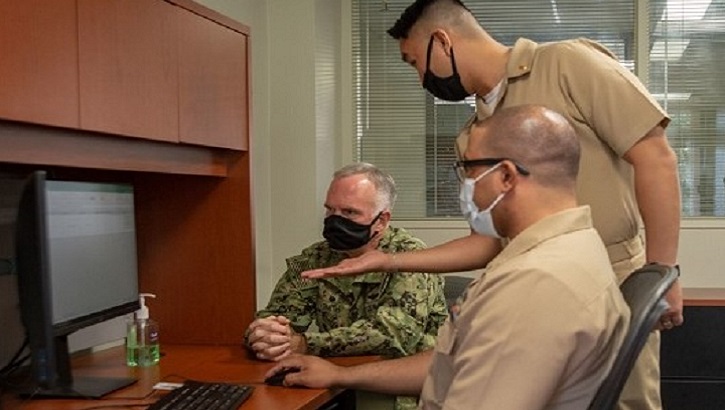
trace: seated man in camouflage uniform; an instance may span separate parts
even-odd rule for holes
[[[266,308],[256,313],[257,318],[246,331],[245,343],[260,359],[276,361],[294,352],[323,356],[380,355],[387,357],[403,357],[434,347],[438,329],[447,316],[442,279],[439,275],[414,272],[393,274],[375,272],[353,277],[330,278],[321,280],[304,280],[299,276],[302,271],[335,265],[343,259],[374,250],[393,253],[424,248],[423,242],[402,229],[389,226],[396,192],[392,177],[370,164],[360,163],[346,166],[336,172],[329,187],[325,203],[326,213],[323,232],[325,240],[309,246],[298,255],[287,259],[287,270],[277,284]],[[415,399],[398,398],[395,408],[415,408]]]

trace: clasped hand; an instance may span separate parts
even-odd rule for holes
[[[294,353],[293,346],[295,336],[299,337],[290,326],[290,320],[283,316],[270,316],[265,318],[257,319],[250,325],[249,330],[248,342],[256,357],[262,360],[278,361]]]

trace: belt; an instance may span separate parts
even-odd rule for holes
[[[644,244],[640,235],[606,246],[607,253],[611,262],[615,262],[630,258],[644,251]]]

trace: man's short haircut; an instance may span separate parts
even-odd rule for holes
[[[470,13],[470,10],[463,4],[461,0],[417,0],[407,7],[393,26],[387,30],[387,33],[396,40],[408,38],[411,28],[424,16],[431,6],[441,4],[441,5],[446,4],[461,7]]]
[[[559,113],[539,105],[523,105],[501,109],[488,119],[474,123],[473,127],[485,127],[488,131],[487,139],[479,140],[490,156],[510,158],[518,162],[531,172],[531,176],[541,185],[550,186],[574,187],[578,173],[581,151],[579,138],[568,120]]]
[[[348,164],[336,171],[333,176],[335,180],[355,175],[365,175],[368,180],[372,182],[376,189],[377,194],[376,203],[378,213],[386,209],[392,210],[397,198],[397,191],[395,182],[391,175],[372,164],[363,162]]]

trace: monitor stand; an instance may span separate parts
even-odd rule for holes
[[[90,377],[75,377],[71,386],[58,386],[51,388],[46,388],[38,386],[19,392],[20,396],[30,399],[37,398],[83,398],[98,399],[112,392],[124,388],[134,383],[138,380],[134,378],[112,378]]]

